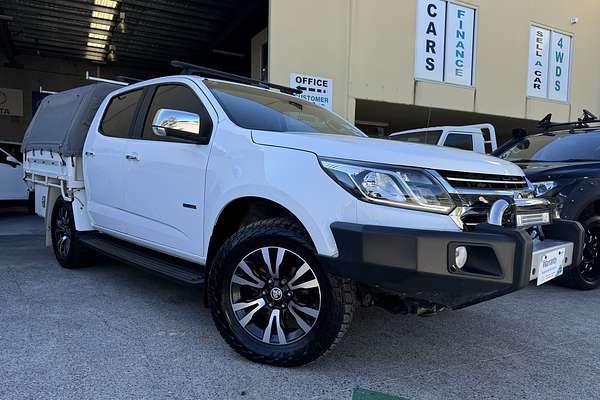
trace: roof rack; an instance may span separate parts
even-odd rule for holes
[[[130,85],[128,84],[130,83],[121,81],[108,79],[93,76],[88,72],[90,71],[86,71],[85,78],[87,80],[98,82],[102,82],[125,86]]]
[[[141,82],[144,80],[142,79],[132,77],[120,75],[119,74],[116,78],[116,81],[127,83],[132,83],[130,84]]]
[[[199,73],[206,76],[209,76],[226,80],[260,87],[268,89],[275,89],[286,94],[295,95],[303,93],[302,89],[288,87],[259,80],[213,69],[175,60],[170,62],[173,67],[182,69],[181,74],[190,75],[190,74]]]
[[[578,122],[556,123],[551,123],[552,113],[546,115],[543,119],[538,122],[537,127],[546,131],[556,127],[566,127],[570,126],[574,128],[587,128],[589,123],[599,123],[600,121],[597,117],[588,110],[584,109],[582,117],[578,118]]]

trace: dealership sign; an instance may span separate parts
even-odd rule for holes
[[[568,91],[570,74],[571,54],[572,38],[567,35],[547,29],[535,26],[530,26],[529,51],[528,85],[527,92],[528,96],[538,97],[561,101],[568,101]]]
[[[333,107],[332,100],[333,102],[333,80],[331,79],[303,74],[293,73],[290,76],[290,86],[294,88],[299,88],[304,92],[296,96],[319,105],[331,111]]]
[[[419,78],[464,85],[472,85],[473,77],[473,69],[475,30],[475,9],[442,0],[418,0],[417,11],[417,26],[415,56],[415,77]]]
[[[531,27],[530,31],[529,48],[529,62],[528,85],[528,96],[547,97],[547,92],[548,86],[547,82],[549,63],[549,54],[550,32],[549,30],[536,27]]]
[[[4,88],[0,88],[0,116],[23,116],[23,93],[21,90]]]

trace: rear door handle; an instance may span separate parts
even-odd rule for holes
[[[128,160],[140,161],[139,160],[138,155],[136,153],[132,153],[130,154],[126,154],[125,158]]]

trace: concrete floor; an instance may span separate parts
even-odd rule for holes
[[[534,287],[476,306],[427,318],[391,315],[379,309],[364,309],[359,311],[347,336],[331,354],[311,365],[294,369],[280,369],[251,363],[235,354],[221,339],[197,290],[181,287],[129,267],[107,260],[94,267],[73,271],[61,269],[43,243],[41,220],[12,213],[0,213],[0,399],[317,399],[351,399],[353,389],[357,387],[412,399],[587,399],[600,398],[600,292],[577,292],[550,285]]]

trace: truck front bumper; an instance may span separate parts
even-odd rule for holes
[[[339,257],[320,256],[321,262],[330,273],[376,288],[384,292],[397,295],[404,299],[423,301],[447,308],[458,309],[513,292],[527,286],[532,278],[537,259],[550,243],[554,246],[563,245],[567,251],[565,265],[577,265],[582,257],[583,230],[580,223],[558,219],[554,224],[544,227],[545,239],[553,242],[535,242],[525,230],[485,224],[478,225],[473,232],[455,232],[409,229],[342,223],[334,223],[331,227],[339,252]],[[464,246],[468,253],[467,263],[461,269],[456,266],[456,247]]]

